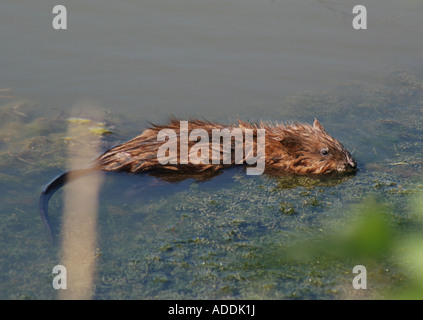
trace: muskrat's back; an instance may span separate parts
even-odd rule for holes
[[[313,125],[304,124],[272,125],[263,123],[257,124],[246,123],[241,121],[237,124],[227,125],[198,120],[189,121],[186,132],[181,132],[180,121],[173,119],[166,125],[153,125],[134,138],[126,142],[107,150],[95,159],[93,166],[87,169],[76,170],[65,173],[56,178],[43,189],[39,202],[39,210],[42,218],[49,232],[51,240],[53,240],[48,219],[48,201],[55,192],[71,179],[75,179],[95,170],[112,171],[121,171],[135,173],[149,173],[169,181],[178,181],[188,178],[193,178],[197,180],[205,180],[217,175],[222,169],[239,164],[249,163],[245,152],[240,159],[236,159],[237,151],[236,142],[231,141],[230,148],[221,148],[218,144],[218,160],[222,160],[229,155],[230,162],[214,161],[203,163],[195,163],[189,162],[185,164],[180,162],[162,164],[158,156],[159,150],[167,142],[157,138],[162,130],[169,130],[174,133],[177,145],[180,146],[182,134],[187,134],[196,129],[203,130],[209,138],[208,148],[209,153],[213,154],[213,145],[212,141],[213,131],[217,129],[233,131],[235,129],[244,134],[249,131],[255,139],[252,143],[252,150],[258,150],[258,147],[264,147],[264,153],[262,157],[265,172],[272,173],[310,174],[321,175],[336,172],[342,173],[355,171],[357,167],[356,163],[346,148],[337,140],[329,135],[316,118]],[[265,133],[263,142],[257,143],[261,132]],[[188,140],[188,149],[192,148],[197,142]],[[180,161],[181,154],[179,150],[173,156]],[[246,138],[241,141],[246,151]]]
[[[247,129],[253,130],[256,137],[258,129],[265,129],[265,165],[267,170],[286,172],[297,174],[325,174],[335,172],[348,172],[356,170],[356,163],[348,151],[340,142],[329,135],[316,118],[313,125],[304,124],[272,125],[263,123],[257,124],[246,123],[241,121],[235,125],[227,125],[197,120],[189,121],[188,132],[198,129],[205,130],[210,138],[209,148],[211,152],[213,129],[239,129],[243,131]],[[138,136],[126,142],[108,150],[98,157],[96,162],[103,171],[123,171],[135,173],[140,173],[148,171],[164,171],[187,174],[197,174],[201,172],[216,171],[235,164],[235,147],[233,142],[231,150],[232,155],[230,164],[194,163],[180,164],[181,163],[162,165],[159,161],[157,156],[160,146],[166,143],[157,139],[160,131],[164,129],[174,130],[179,147],[181,133],[179,120],[173,119],[166,125],[153,125]],[[192,147],[197,142],[189,141],[188,149]],[[257,148],[257,141],[254,141],[254,148]],[[223,151],[221,147],[221,158],[223,158]],[[245,157],[241,163],[245,164]],[[179,161],[179,152],[176,156]]]

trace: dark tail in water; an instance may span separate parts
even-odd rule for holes
[[[42,192],[39,199],[39,212],[48,233],[50,241],[53,243],[54,239],[50,224],[48,213],[48,205],[49,201],[53,194],[67,183],[76,179],[84,176],[90,173],[99,170],[95,168],[89,168],[87,169],[82,169],[69,171],[62,174],[57,177],[46,186],[45,187]]]

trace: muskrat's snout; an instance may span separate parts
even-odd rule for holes
[[[353,171],[357,170],[357,164],[355,160],[351,158],[348,163],[348,164],[352,170],[355,170]]]
[[[350,156],[348,155],[345,160],[346,160],[344,164],[340,167],[338,169],[339,172],[353,172],[357,171],[357,164],[355,160]]]

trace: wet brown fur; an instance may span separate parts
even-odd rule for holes
[[[265,172],[271,175],[296,174],[308,174],[321,175],[336,172],[352,172],[356,170],[356,163],[346,148],[337,140],[331,137],[316,119],[312,125],[304,124],[272,125],[263,123],[257,124],[239,121],[238,124],[226,125],[200,120],[190,120],[188,124],[188,134],[194,129],[202,129],[207,131],[209,138],[208,144],[209,159],[212,159],[212,129],[240,129],[244,134],[246,129],[253,129],[253,152],[257,151],[257,129],[265,129],[265,157],[264,161],[265,165]],[[220,164],[207,164],[180,164],[180,154],[172,155],[177,157],[177,164],[161,165],[157,158],[159,147],[167,142],[156,140],[161,129],[171,129],[175,131],[178,147],[180,139],[180,121],[172,118],[167,125],[153,125],[136,137],[124,143],[107,150],[96,159],[93,166],[86,169],[75,170],[64,173],[57,177],[44,188],[39,198],[39,212],[48,231],[50,239],[53,243],[53,234],[50,226],[48,214],[48,202],[52,195],[67,182],[86,175],[96,170],[111,171],[123,171],[133,173],[148,173],[164,180],[176,182],[190,177],[200,181],[206,180],[221,173],[221,169],[235,165],[235,142],[232,138],[230,151],[232,161],[228,164],[222,164],[224,155],[223,148],[220,148]],[[188,150],[198,142],[192,140],[188,145]],[[243,149],[245,153],[245,139],[243,139]],[[244,155],[243,164],[248,157]]]
[[[253,150],[257,150],[256,143],[257,129],[265,129],[265,164],[266,172],[283,172],[297,174],[315,174],[320,175],[335,172],[347,172],[356,170],[356,163],[346,148],[337,140],[327,134],[322,125],[315,119],[313,125],[299,123],[284,125],[273,125],[262,123],[256,124],[239,121],[238,124],[226,125],[200,120],[189,120],[188,133],[195,129],[202,129],[207,131],[210,139],[210,160],[211,158],[211,149],[212,129],[238,128],[242,130],[249,129],[254,129],[254,142]],[[172,164],[164,165],[160,164],[157,158],[158,149],[166,141],[157,141],[158,132],[163,129],[171,129],[176,132],[179,146],[180,123],[178,119],[171,119],[167,125],[153,125],[136,137],[124,143],[105,151],[96,161],[100,169],[106,171],[122,171],[134,173],[152,172],[156,175],[168,180],[179,180],[188,176],[202,180],[219,173],[221,169],[235,165],[232,153],[232,164],[210,164],[180,164],[178,150],[178,164]],[[188,143],[188,150],[198,142],[194,141]],[[232,140],[231,152],[234,153],[234,141]],[[327,150],[327,155],[322,154],[323,150]],[[221,160],[223,157],[223,151],[221,151]]]

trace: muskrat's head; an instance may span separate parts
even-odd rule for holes
[[[272,143],[269,150],[265,150],[268,156],[268,151],[273,159],[272,164],[273,167],[279,167],[292,172],[302,174],[324,174],[337,172],[342,173],[353,172],[357,170],[357,164],[348,151],[340,142],[329,135],[316,118],[313,125],[301,124],[294,124],[274,131],[273,139],[277,138],[280,145]]]

